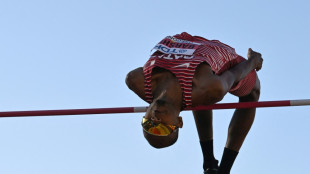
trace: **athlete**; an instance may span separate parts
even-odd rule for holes
[[[215,103],[221,101],[228,92],[238,97],[240,102],[258,101],[260,93],[260,83],[256,73],[262,68],[263,60],[261,54],[250,49],[248,51],[247,60],[236,53],[233,48],[216,40],[209,40],[199,36],[193,36],[185,32],[184,33],[166,37],[153,48],[154,52],[144,66],[136,69],[128,73],[126,80],[127,86],[141,98],[150,104],[145,115],[142,120],[143,132],[144,136],[151,146],[158,148],[168,147],[177,141],[179,129],[184,125],[179,113],[184,109],[202,105],[210,105]],[[231,120],[228,130],[228,136],[221,161],[219,165],[213,154],[213,139],[212,110],[202,111],[193,111],[194,116],[204,160],[203,167],[205,174],[229,174],[233,164],[254,120],[256,108],[250,108],[248,109],[236,109]]]

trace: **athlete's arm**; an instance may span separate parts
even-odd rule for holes
[[[263,60],[261,54],[252,50],[253,49],[249,49],[248,54],[248,60],[242,62],[238,64],[234,67],[226,71],[219,76],[219,78],[222,90],[224,94],[225,95],[231,88],[234,84],[238,82],[249,74],[253,69],[260,70],[262,67]]]
[[[127,74],[126,79],[125,81],[129,89],[130,89],[138,95],[141,99],[145,100],[144,83],[144,76],[143,69],[144,68],[140,67],[134,70],[133,70]]]

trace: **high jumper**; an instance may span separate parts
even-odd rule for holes
[[[154,48],[154,52],[144,66],[136,69],[128,73],[126,80],[128,87],[142,99],[150,104],[142,121],[143,131],[144,136],[151,146],[158,148],[168,147],[176,142],[178,138],[179,130],[183,125],[183,121],[179,114],[182,110],[201,105],[211,105],[221,101],[226,94],[230,93],[238,97],[240,102],[255,102],[259,100],[260,92],[260,82],[256,73],[262,68],[263,59],[261,54],[250,49],[248,51],[248,60],[237,54],[233,48],[217,40],[211,40],[198,36],[193,36],[184,32],[173,36],[168,36],[161,40]],[[204,174],[229,174],[234,162],[243,143],[254,121],[256,108],[249,108],[245,109],[236,109],[234,113],[229,126],[227,139],[221,161],[219,166],[213,154],[213,139],[212,110],[197,111],[193,111],[194,116],[202,150],[204,162],[203,163]]]

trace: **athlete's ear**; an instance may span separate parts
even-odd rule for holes
[[[184,127],[183,126],[183,121],[181,116],[179,116],[178,119],[178,124],[176,126],[180,128]]]

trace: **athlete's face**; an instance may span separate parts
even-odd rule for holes
[[[179,112],[175,109],[173,105],[166,102],[165,100],[159,99],[160,100],[153,101],[153,102],[149,107],[146,113],[145,118],[152,120],[155,124],[159,124],[160,123],[168,125],[172,125],[176,126],[180,128],[183,126],[182,118],[179,116]]]
[[[165,125],[164,127],[169,127],[168,129],[176,126],[177,128],[172,132],[166,136],[157,136],[145,131],[143,127],[143,132],[144,136],[151,146],[155,147],[156,148],[162,148],[167,147],[172,145],[177,141],[178,137],[179,128],[182,128],[183,124],[182,119],[179,115],[180,110],[179,112],[172,104],[167,103],[165,100],[161,99],[157,99],[157,101],[153,101],[153,103],[149,106],[145,116],[146,119],[151,120],[154,124],[159,126],[161,122],[163,125],[159,127],[161,127]],[[159,130],[159,132],[163,132],[161,131]]]

